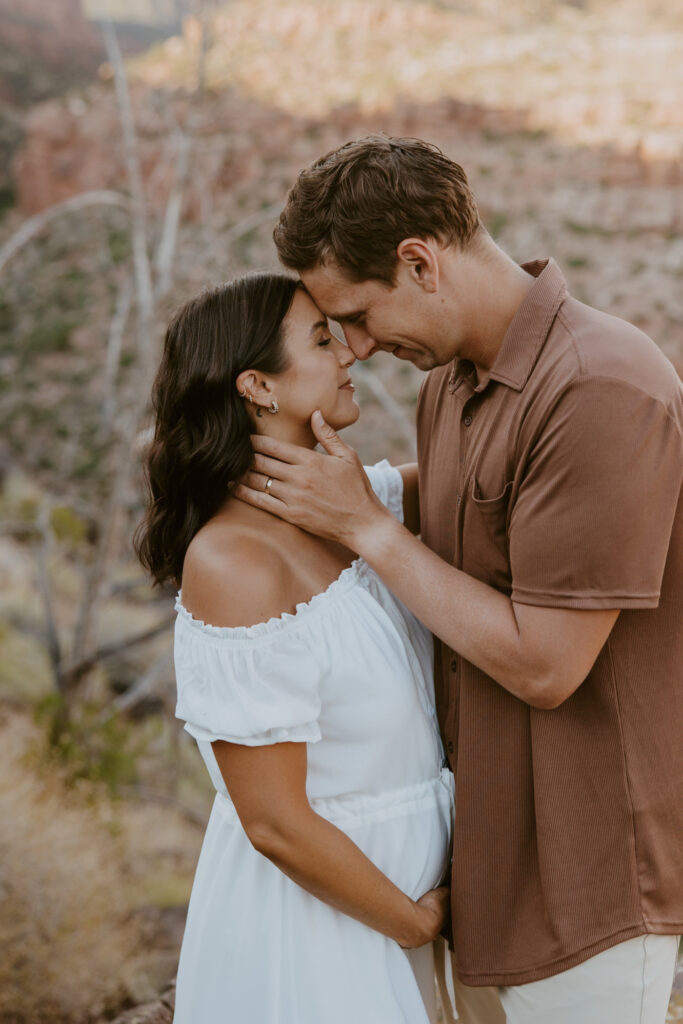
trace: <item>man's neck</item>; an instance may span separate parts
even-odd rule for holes
[[[473,255],[465,255],[461,269],[457,264],[462,257],[455,257],[453,280],[459,284],[458,291],[461,296],[466,288],[465,324],[465,338],[455,355],[473,362],[479,383],[488,378],[509,327],[532,285],[535,279],[505,254],[488,236],[484,236]]]

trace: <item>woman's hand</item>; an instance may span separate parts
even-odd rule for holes
[[[439,887],[424,894],[415,904],[416,910],[415,935],[408,941],[401,942],[402,948],[416,948],[434,940],[442,930],[448,913],[450,897],[450,889],[446,887]]]

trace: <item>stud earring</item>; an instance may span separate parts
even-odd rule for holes
[[[279,410],[279,406],[276,400],[273,399],[269,408],[268,409],[269,414],[277,414]]]

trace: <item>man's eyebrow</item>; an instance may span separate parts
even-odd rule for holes
[[[317,330],[322,329],[320,328],[327,329],[328,325],[327,319],[323,319],[316,322],[310,329],[309,336],[313,336]]]

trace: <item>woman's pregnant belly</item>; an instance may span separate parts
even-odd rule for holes
[[[413,900],[440,884],[445,878],[450,863],[454,805],[454,778],[448,769],[443,769],[437,778],[408,787],[375,794],[352,794],[326,799],[311,799],[311,805],[316,812],[344,831],[375,865]]]

